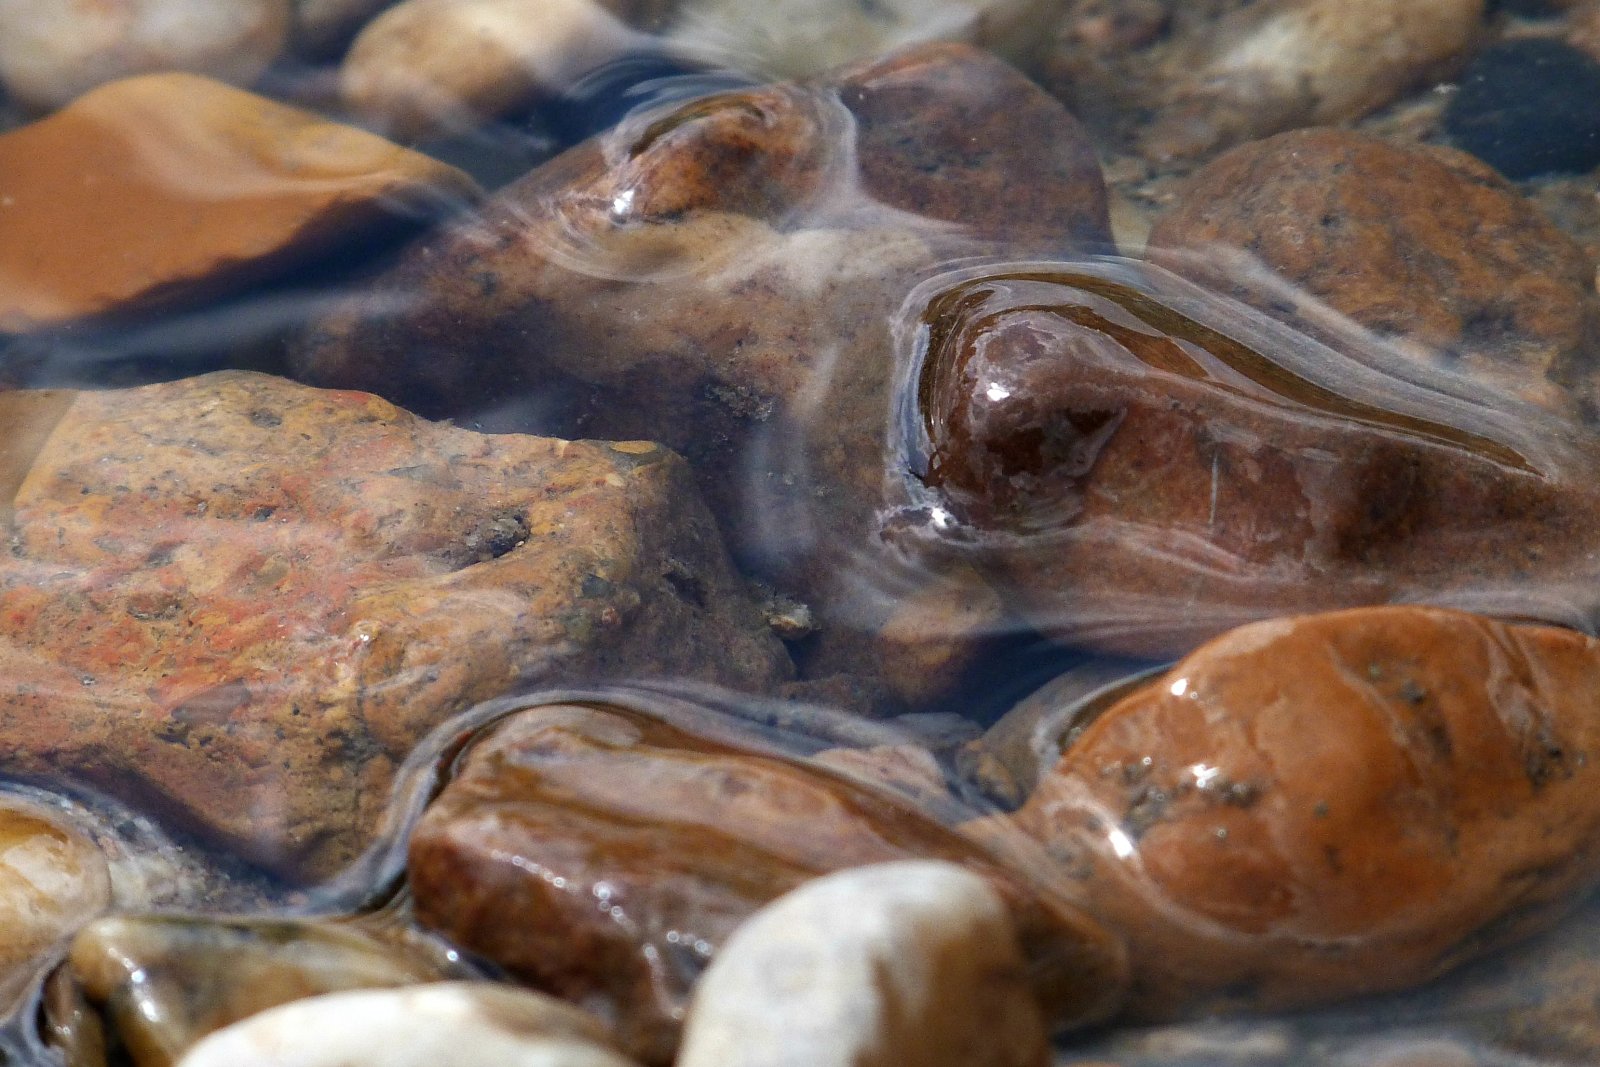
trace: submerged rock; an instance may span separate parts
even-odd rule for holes
[[[685,1026],[677,1067],[1045,1067],[1051,1058],[1038,1004],[1027,985],[1025,965],[1005,903],[984,879],[956,865],[925,861],[873,865],[833,874],[808,882],[759,910],[736,930],[698,983]]]
[[[1275,620],[1241,628],[1206,645],[1093,720],[1013,821],[1048,846],[1083,905],[1126,935],[1132,947],[1134,1016],[1300,1006],[1412,986],[1551,923],[1600,879],[1600,804],[1595,784],[1600,728],[1592,697],[1600,688],[1600,643],[1576,633],[1426,608],[1392,607]]]
[[[1029,980],[1051,1024],[1090,1022],[1114,1010],[1121,992],[1121,948],[1091,920],[1059,903],[985,851],[895,797],[814,767],[701,739],[682,730],[617,707],[549,706],[518,712],[485,732],[466,753],[455,778],[423,817],[411,840],[410,875],[418,916],[457,943],[497,961],[517,977],[583,1005],[615,1025],[624,1045],[648,1063],[669,1062],[691,987],[731,933],[759,908],[811,878],[846,867],[913,859],[944,859],[978,874],[1005,899],[1028,962]]]
[[[372,239],[450,201],[471,200],[477,187],[456,169],[359,130],[205,78],[167,72],[103,86],[47,119],[0,136],[0,332],[27,332],[96,316],[196,304],[313,262],[336,248]]]
[[[10,394],[14,424],[36,429],[36,457],[12,457],[11,549],[0,563],[1,738],[10,774],[84,781],[294,878],[331,875],[367,846],[385,811],[395,767],[431,728],[474,703],[541,680],[611,676],[699,678],[757,691],[785,677],[790,665],[735,576],[680,460],[648,442],[602,444],[479,434],[422,421],[366,394],[319,391],[262,375],[230,372],[132,390],[71,394]]]

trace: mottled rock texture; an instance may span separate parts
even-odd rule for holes
[[[361,850],[384,812],[393,769],[428,730],[470,704],[541,680],[668,675],[760,688],[786,675],[788,660],[729,571],[724,551],[680,460],[652,443],[599,444],[473,433],[420,420],[371,395],[315,390],[263,375],[228,372],[168,384],[94,394],[10,394],[11,424],[49,426],[34,458],[11,472],[10,551],[0,564],[1,733],[11,774],[83,780],[290,875],[329,875]]]

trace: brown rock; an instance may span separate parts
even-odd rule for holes
[[[1577,246],[1486,165],[1461,152],[1442,148],[1402,148],[1364,135],[1328,129],[1299,131],[1240,147],[1209,164],[1193,177],[1175,206],[1157,220],[1148,241],[1149,258],[1273,311],[1288,304],[1309,319],[1311,299],[1325,304],[1396,344],[1399,351],[1434,366],[1461,371],[1493,386],[1562,411],[1576,406],[1593,418],[1598,397],[1594,363],[1600,358],[1600,313],[1594,298],[1594,266]],[[1253,260],[1300,295],[1253,288],[1246,267]]]
[[[0,331],[32,331],[85,317],[199,302],[309,262],[335,248],[374,237],[431,203],[473,198],[477,187],[456,169],[362,131],[198,76],[170,73],[126,79],[95,90],[53,116],[0,137]]]
[[[1130,938],[1135,979],[1132,1013],[1145,1016],[1235,1008],[1278,1009],[1411,986],[1548,924],[1600,878],[1600,811],[1595,784],[1600,725],[1591,697],[1600,685],[1600,644],[1577,633],[1425,608],[1395,607],[1277,620],[1244,627],[1212,642],[1106,712],[1087,729],[1015,819],[1070,871],[1084,904]]]
[[[517,713],[494,727],[468,750],[455,778],[423,818],[411,839],[410,874],[418,915],[461,945],[490,957],[515,975],[614,1020],[626,1047],[651,1063],[669,1060],[690,987],[721,943],[749,914],[808,879],[841,868],[913,858],[947,859],[985,876],[1006,898],[1024,942],[1034,986],[1054,1023],[1082,1022],[1114,1009],[1121,988],[1119,947],[1089,920],[1007,870],[999,861],[889,793],[881,793],[822,769],[722,745],[618,707],[547,706]]]
[[[10,550],[0,565],[1,737],[10,774],[83,780],[295,877],[330,874],[363,848],[384,810],[393,769],[429,729],[469,705],[539,680],[673,675],[757,689],[783,678],[788,663],[735,579],[680,460],[651,443],[600,444],[478,434],[422,421],[370,395],[319,391],[262,375],[226,373],[138,389],[40,398],[41,414],[55,421],[13,503]]]
[[[1150,656],[1180,654],[1198,641],[1256,617],[1399,600],[1420,600],[1587,625],[1600,617],[1600,589],[1590,537],[1599,503],[1590,476],[1600,442],[1571,424],[1460,379],[1396,363],[1393,353],[1349,331],[1334,349],[1151,268],[1114,263],[976,267],[935,279],[916,298],[929,339],[917,389],[925,518],[902,531],[988,568],[1037,627],[1061,639]]]
[[[969,48],[942,44],[845,70],[827,79],[715,96],[638,118],[553,160],[495,198],[482,215],[415,244],[376,289],[418,294],[403,312],[384,314],[370,293],[353,297],[316,325],[296,358],[299,370],[318,382],[379,389],[425,411],[460,415],[490,405],[504,387],[582,397],[571,413],[588,435],[660,439],[689,457],[741,560],[814,611],[819,625],[847,633],[810,667],[817,677],[878,660],[896,680],[927,690],[926,679],[958,674],[947,652],[907,649],[902,633],[960,635],[993,622],[992,599],[959,588],[932,596],[927,627],[903,617],[877,640],[898,607],[941,580],[884,554],[872,535],[886,497],[886,425],[892,417],[892,316],[918,275],[947,256],[996,246],[1059,250],[1108,241],[1105,196],[1092,147],[1068,113],[1014,70]]]

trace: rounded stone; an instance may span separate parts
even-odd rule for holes
[[[11,1002],[35,975],[44,954],[77,928],[110,905],[112,897],[111,871],[103,853],[89,837],[44,809],[15,798],[4,797],[0,799],[0,931],[0,1010],[10,1010]]]

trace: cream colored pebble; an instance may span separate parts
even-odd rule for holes
[[[954,864],[912,861],[851,869],[809,882],[757,912],[720,950],[698,986],[688,1015],[678,1067],[1041,1067],[1050,1059],[1044,1026],[1025,979],[1025,967],[1006,906],[986,880]]]

